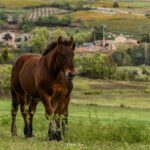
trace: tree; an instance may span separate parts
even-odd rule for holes
[[[31,37],[29,45],[30,44],[31,51],[33,52],[37,52],[41,53],[43,49],[45,49],[49,42],[50,37],[49,30],[46,28],[36,28],[32,31],[31,35],[32,33]]]
[[[50,32],[50,39],[54,41],[57,40],[59,36],[62,36],[63,38],[67,38],[67,36],[68,36],[66,32],[59,28],[59,29],[54,30]]]
[[[104,54],[102,54],[98,53],[93,55],[89,54],[91,55],[88,54],[83,56],[79,58],[78,57],[78,62],[75,62],[80,64],[79,70],[79,73],[84,76],[87,76],[92,78],[109,79],[110,79],[113,74],[115,73],[116,69],[116,65],[108,55]]]
[[[25,17],[23,17],[21,22],[20,23],[20,29],[24,32],[30,32],[33,28],[33,22]]]
[[[76,43],[81,44],[85,42],[88,42],[92,40],[92,36],[91,32],[84,32],[86,33],[82,32],[76,32],[78,33],[74,34],[74,38],[76,42]]]
[[[63,17],[60,21],[60,25],[61,25],[65,26],[70,25],[71,21],[71,17],[67,15]]]
[[[100,25],[102,26],[95,26],[92,32],[93,38],[93,40],[102,40],[105,35],[105,33],[106,33],[108,29],[105,25]]]

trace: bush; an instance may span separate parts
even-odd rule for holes
[[[61,2],[54,2],[49,5],[52,7],[56,7],[62,9],[71,10],[75,11],[80,10],[87,10],[91,8],[85,7],[84,6],[86,3],[86,1],[74,1],[76,2],[68,1],[63,1]]]
[[[138,67],[118,67],[115,75],[112,79],[120,80],[124,80],[137,81],[150,81],[150,67],[148,66],[142,66]]]
[[[119,49],[112,54],[113,59],[118,65],[119,66],[125,66],[129,65],[127,66],[132,65],[137,66],[145,64],[145,60],[144,47],[141,45],[137,46],[135,46],[131,48],[125,49],[126,48],[122,49]]]
[[[141,68],[143,74],[150,75],[150,67],[148,66],[143,65],[139,67]]]
[[[81,44],[85,42],[88,42],[92,40],[92,36],[91,32],[84,32],[86,33],[82,32],[78,32],[72,36],[74,37],[74,38],[77,44]]]
[[[140,75],[136,75],[135,78],[136,81],[150,81],[150,77],[144,74]]]
[[[113,8],[119,8],[119,3],[118,2],[114,2],[113,4]]]
[[[71,24],[72,20],[70,16],[67,15],[63,17],[62,18],[60,21],[60,25],[65,26],[69,26]]]
[[[49,27],[58,25],[62,26],[65,26],[70,25],[71,21],[71,17],[66,15],[67,16],[62,17],[62,19],[60,19],[55,15],[49,15],[48,17],[44,17],[40,16],[35,22],[36,25],[41,26],[51,26]]]
[[[11,65],[0,65],[0,94],[4,94],[10,90],[10,81],[11,67],[12,69]]]
[[[131,57],[127,52],[126,50],[119,50],[115,51],[112,55],[114,62],[116,62],[118,66],[121,66],[132,65],[132,61]]]
[[[99,54],[87,55],[89,54],[86,55],[81,57],[75,60],[79,62],[76,62],[77,66],[78,65],[79,74],[81,74],[81,75],[93,78],[108,79],[112,78],[112,77],[114,74],[116,70],[116,66],[109,57],[105,54]]]
[[[5,47],[1,53],[1,62],[4,63],[12,63],[14,60],[14,56],[12,52],[11,52],[6,48]]]
[[[131,49],[128,49],[127,52],[130,56],[132,61],[132,64],[136,66],[139,65],[145,64],[144,48],[142,45],[141,45],[140,46],[136,46]]]
[[[22,30],[24,32],[30,32],[33,28],[34,25],[32,21],[25,17],[24,17],[20,23],[19,26],[20,26],[20,30]]]
[[[150,18],[150,13],[146,14],[145,15],[149,20]]]

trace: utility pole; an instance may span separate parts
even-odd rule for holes
[[[105,30],[106,26],[104,25],[102,25],[103,33],[103,44],[102,42],[103,47],[104,47],[106,43],[105,34]]]
[[[145,64],[148,65],[150,64],[149,61],[149,56],[150,58],[149,51],[149,43],[145,42],[144,44],[144,48],[145,60]]]
[[[150,41],[147,39],[145,39],[144,44],[144,49],[145,59],[145,63],[146,65],[150,65]],[[147,26],[143,26],[142,31],[146,32],[144,33],[148,35],[148,38],[150,38],[150,26],[149,25]]]

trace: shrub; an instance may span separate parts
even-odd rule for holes
[[[148,66],[142,66],[138,67],[118,67],[116,73],[114,77],[113,75],[113,79],[119,80],[123,80],[138,81],[150,81],[150,67]]]
[[[139,67],[141,68],[143,74],[150,75],[150,67],[148,66],[143,65]]]
[[[113,59],[118,65],[119,66],[135,65],[136,66],[145,64],[145,60],[144,47],[141,45],[137,46],[135,46],[131,48],[125,49],[127,48],[122,49],[124,48],[119,49],[112,54]]]
[[[49,42],[49,37],[50,39],[49,35],[49,31],[48,29],[43,27],[44,28],[36,28],[33,30],[32,31],[31,38],[29,42],[30,50],[31,48],[32,52],[41,53],[43,49],[44,50],[45,49]]]
[[[77,44],[81,44],[85,42],[88,42],[92,40],[92,36],[91,32],[85,32],[87,33],[83,32],[76,32],[78,33],[74,34],[74,38]]]
[[[63,17],[60,19],[55,15],[49,15],[48,17],[44,17],[40,16],[35,22],[36,25],[41,26],[51,26],[49,27],[59,25],[61,26],[65,26],[70,25],[71,21],[71,17],[67,15]]]
[[[123,66],[126,65],[124,66],[128,65],[132,65],[132,61],[131,57],[127,52],[126,50],[122,50],[118,49],[120,50],[115,51],[112,55],[114,62],[116,62],[118,66]]]
[[[50,4],[51,7],[55,7],[63,9],[76,11],[79,10],[87,10],[91,8],[85,7],[84,6],[86,3],[86,1],[77,1],[73,2],[67,1],[63,1],[61,2],[54,2]]]
[[[11,67],[12,69],[11,65],[0,65],[0,93],[4,94],[6,92],[10,90],[10,81]]]
[[[4,63],[12,63],[14,59],[14,56],[12,52],[10,52],[7,48],[4,48],[3,52],[2,50],[1,58],[2,56],[1,61]]]
[[[113,8],[119,8],[119,3],[118,2],[114,2],[113,4]]]
[[[86,55],[81,57],[80,60],[78,57],[78,62],[76,62],[80,67],[78,68],[81,75],[93,78],[108,79],[112,78],[112,77],[116,70],[116,66],[110,58],[105,54],[95,54],[91,55]]]
[[[22,30],[24,32],[30,32],[33,28],[34,25],[32,21],[25,17],[23,18],[22,19],[22,20],[19,25],[20,26],[20,30]]]
[[[141,65],[145,63],[144,48],[141,44],[140,46],[136,46],[131,49],[128,49],[127,53],[131,56],[132,64],[135,65]]]
[[[149,20],[150,18],[150,13],[148,13],[146,14],[145,15]]]
[[[60,25],[65,26],[71,25],[70,24],[72,21],[71,17],[67,15],[63,17],[62,18],[60,21]]]
[[[136,75],[135,78],[136,81],[150,81],[150,77],[146,76],[148,75],[143,74],[141,75]]]

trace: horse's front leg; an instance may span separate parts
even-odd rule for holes
[[[33,137],[34,137],[33,133],[33,129],[32,125],[33,117],[35,113],[37,104],[38,104],[39,100],[33,99],[28,97],[29,109],[29,124],[32,138]]]
[[[50,120],[49,125],[48,134],[49,140],[55,140],[55,127],[54,112],[54,107],[53,109],[52,104],[51,100],[52,100],[51,96],[47,94],[47,93],[42,91],[41,93],[40,91],[40,96],[42,101],[45,108],[45,112],[46,118]]]
[[[57,100],[58,103],[56,108],[55,109],[55,116],[56,128],[55,137],[57,141],[63,140],[62,139],[62,131],[63,133],[62,128],[64,127],[61,127],[62,123],[64,119],[63,110],[64,104],[65,106],[66,98],[65,100],[66,96],[66,93],[65,95],[64,93],[60,95],[59,100]]]

